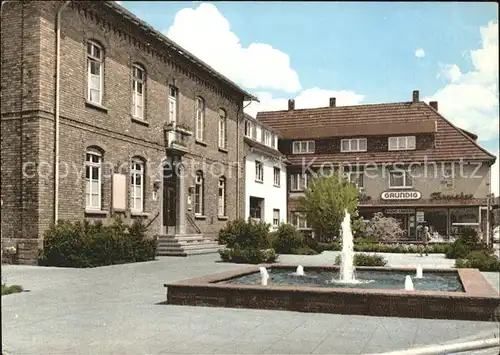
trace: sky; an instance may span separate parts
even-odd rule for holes
[[[413,90],[419,90],[422,101],[438,101],[440,113],[455,124],[478,135],[479,144],[498,157],[499,153],[499,90],[498,5],[493,2],[259,2],[250,1],[229,2],[179,2],[117,1],[137,16],[259,98],[260,103],[253,102],[244,110],[254,117],[258,111],[287,109],[287,99],[295,98],[296,108],[326,107],[330,97],[336,97],[338,106],[374,103],[411,101]],[[497,158],[493,171],[492,189],[499,196],[499,166]]]

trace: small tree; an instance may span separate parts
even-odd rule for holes
[[[365,233],[369,238],[373,238],[377,240],[388,240],[390,241],[398,239],[404,236],[404,232],[401,228],[397,220],[391,217],[386,217],[381,213],[379,212],[374,214],[373,218],[367,223]]]
[[[356,214],[358,192],[357,188],[338,173],[335,173],[327,177],[318,177],[310,179],[304,196],[300,198],[300,202],[306,214],[307,221],[320,237],[331,236],[338,236],[341,223],[345,214],[345,210],[352,214]]]

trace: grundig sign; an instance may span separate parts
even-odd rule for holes
[[[417,200],[421,198],[421,192],[417,191],[386,191],[381,194],[381,198],[384,200]]]

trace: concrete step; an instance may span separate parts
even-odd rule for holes
[[[217,241],[212,240],[210,239],[206,239],[208,240],[192,241],[159,241],[158,244],[160,246],[177,246],[184,247],[182,246],[200,245],[213,244],[217,244]]]
[[[216,241],[211,238],[201,234],[189,234],[177,235],[171,234],[173,235],[162,235],[158,236],[157,256],[184,256],[206,254],[217,253],[219,249],[223,248],[225,246],[219,245]]]
[[[191,255],[212,254],[217,254],[221,246],[217,245],[213,245],[213,246],[201,248],[194,248],[189,249],[177,248],[176,249],[172,248],[167,248],[157,249],[157,256],[187,256]]]
[[[159,245],[156,250],[183,250],[185,251],[190,250],[207,249],[212,248],[219,249],[225,247],[216,243],[204,243],[202,244],[191,245],[185,246],[176,246],[168,245],[170,246]]]

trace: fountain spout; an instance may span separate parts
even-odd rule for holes
[[[423,267],[420,265],[418,265],[416,269],[416,278],[420,279],[423,278]]]
[[[296,270],[296,274],[299,276],[304,276],[304,269],[302,265],[298,265],[297,269]]]
[[[345,216],[341,226],[342,234],[342,250],[341,254],[340,277],[340,281],[348,283],[351,282],[355,282],[354,255],[353,235],[351,229],[351,220],[350,215],[346,209],[345,212]]]
[[[414,291],[414,287],[413,282],[410,275],[406,275],[405,282],[405,290],[408,291]]]
[[[260,270],[261,280],[261,285],[266,287],[268,282],[269,276],[267,269],[264,267],[260,267],[259,270]]]

